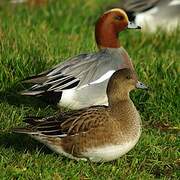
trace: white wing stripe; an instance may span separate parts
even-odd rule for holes
[[[103,75],[98,79],[88,84],[91,84],[89,85],[93,84],[97,84],[102,82],[110,78],[115,71],[116,70],[111,70],[109,71]]]
[[[93,84],[97,84],[102,82],[110,78],[115,71],[116,70],[111,70],[109,71],[103,75],[98,79],[88,84],[86,84],[77,88],[79,90]]]

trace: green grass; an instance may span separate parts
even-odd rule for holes
[[[94,24],[98,17],[103,11],[104,7],[112,2],[105,0],[93,0],[89,1],[77,0],[58,1],[52,0],[49,6],[38,7],[16,6],[11,6],[5,3],[0,5],[0,179],[90,179],[178,179],[180,173],[178,170],[180,166],[180,142],[178,138],[180,125],[179,120],[180,117],[178,112],[179,108],[178,89],[179,82],[178,75],[178,63],[180,55],[180,29],[168,35],[161,31],[155,34],[151,35],[144,34],[137,30],[125,31],[120,34],[120,39],[123,45],[132,58],[140,80],[150,87],[149,92],[137,91],[132,93],[132,97],[142,117],[143,129],[142,135],[139,142],[134,149],[124,156],[113,162],[97,164],[93,165],[96,170],[97,176],[92,170],[91,166],[85,162],[77,162],[53,153],[46,147],[27,136],[18,135],[10,132],[12,128],[22,124],[23,117],[29,115],[51,115],[58,110],[38,100],[20,96],[16,93],[24,88],[20,81],[27,76],[35,74],[47,69],[67,58],[83,52],[91,52],[96,50],[96,45],[94,41]]]

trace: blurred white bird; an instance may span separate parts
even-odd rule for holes
[[[150,32],[154,32],[159,28],[160,28],[168,32],[170,32],[175,29],[177,28],[177,27],[180,23],[180,0],[121,0],[121,2],[113,5],[110,7],[119,7],[123,9],[127,12],[129,19],[142,27],[142,30]]]
[[[28,3],[30,5],[41,5],[46,3],[48,1],[46,0],[11,0],[10,2],[13,4],[24,3]]]

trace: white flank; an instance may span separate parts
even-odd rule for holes
[[[76,90],[74,87],[73,89],[63,90],[62,96],[59,104],[58,105],[66,107],[73,109],[78,108],[79,106],[79,102],[75,100]]]
[[[116,159],[122,156],[132,149],[134,147],[138,140],[140,136],[140,133],[134,140],[127,142],[123,144],[117,145],[109,145],[102,147],[91,149],[90,149],[85,153],[83,153],[83,156],[88,157],[91,161],[96,162],[98,162],[103,161],[101,162],[111,161]]]
[[[66,90],[63,90],[61,101],[63,103],[67,102],[68,105],[68,102],[71,102],[73,98],[75,91],[75,89],[70,89]]]
[[[87,160],[87,158],[94,162],[105,162],[114,160],[122,156],[132,149],[135,146],[139,139],[141,130],[138,135],[139,136],[135,136],[134,140],[129,141],[123,144],[117,145],[108,145],[103,147],[95,148],[88,149],[85,153],[81,153],[84,158],[78,158],[73,156],[73,155],[66,152],[63,149],[60,145],[58,146],[54,145],[54,144],[49,142],[44,136],[40,137],[35,135],[31,135],[33,138],[48,146],[51,149],[59,154],[63,155],[71,159],[80,160]]]

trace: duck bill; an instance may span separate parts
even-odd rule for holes
[[[147,86],[142,83],[143,82],[138,81],[136,84],[136,88],[140,89],[144,89],[145,90],[146,89],[147,91],[148,87]]]
[[[141,29],[141,27],[132,22],[129,21],[128,24],[127,28],[130,29]]]

